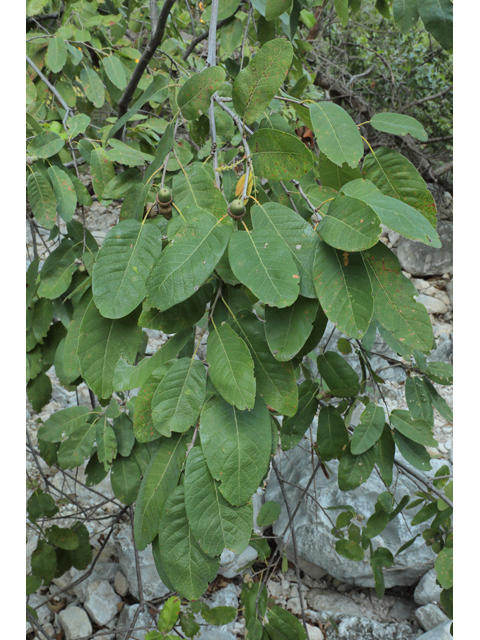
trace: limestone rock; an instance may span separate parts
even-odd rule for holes
[[[447,620],[447,621],[438,626],[431,630],[419,636],[417,640],[451,640],[452,636],[450,633],[451,620]]]
[[[418,637],[410,625],[405,622],[390,624],[383,624],[367,618],[357,617],[350,617],[342,619],[338,624],[338,635],[332,627],[327,628],[327,639],[332,640],[340,638],[345,640],[412,640]]]
[[[235,585],[231,583],[228,586],[215,592],[212,597],[208,599],[208,605],[211,607],[224,606],[238,608],[238,600],[237,591]],[[218,626],[211,625],[201,626],[202,632],[200,638],[216,638],[216,634],[223,634],[218,636],[218,638],[226,639],[235,638],[234,632],[235,628],[235,621],[234,621],[226,625]],[[197,622],[201,623],[205,621],[199,615],[197,621]]]
[[[114,539],[119,559],[120,568],[128,581],[131,594],[139,600],[139,592],[136,572],[134,548],[132,538],[132,533],[130,525],[124,524],[120,524],[114,534]],[[144,597],[147,600],[152,600],[166,595],[169,591],[160,578],[156,569],[153,557],[151,544],[144,550],[138,552],[142,577],[142,582]]]
[[[82,637],[89,636],[92,632],[92,625],[85,610],[80,607],[72,605],[59,613],[58,617],[61,625],[65,633],[66,640],[77,640]]]
[[[442,243],[442,248],[436,248],[430,247],[422,243],[406,239],[400,240],[396,252],[402,269],[415,276],[425,276],[442,275],[446,273],[451,273],[453,269],[453,225],[449,223],[439,223],[436,228]]]
[[[394,618],[399,621],[406,620],[410,619],[415,608],[415,604],[412,600],[405,598],[399,598],[392,607],[390,611],[390,616]]]
[[[96,581],[105,580],[109,582],[113,582],[115,576],[119,569],[119,563],[97,562],[93,571],[87,578],[74,587],[72,590],[76,597],[83,603],[85,602],[87,595],[86,591],[89,584]],[[69,582],[72,583],[74,582],[85,573],[85,570],[78,570],[72,567],[70,570],[70,574],[71,578]]]
[[[250,562],[254,561],[258,556],[257,551],[248,545],[244,552],[240,555],[235,554],[233,551],[226,549],[222,552],[220,559],[220,565],[218,573],[227,578],[232,578],[239,574],[243,568]]]
[[[117,593],[122,597],[127,595],[129,589],[129,585],[128,581],[124,575],[121,571],[117,571],[114,580],[114,588]]]
[[[423,304],[429,314],[445,314],[448,310],[448,306],[441,300],[439,298],[428,295],[421,293],[417,298],[417,302]]]
[[[435,603],[440,601],[441,587],[436,582],[436,578],[437,574],[435,569],[430,569],[420,580],[413,594],[414,601],[419,605],[425,605],[431,602]]]
[[[323,590],[314,588],[307,593],[306,600],[309,607],[311,609],[318,612],[323,612],[325,611],[340,614],[346,616],[362,616],[364,613],[361,607],[352,601],[352,599],[334,592],[328,593]]]
[[[419,625],[426,631],[432,630],[448,620],[448,617],[435,604],[431,603],[418,608],[415,612],[415,617]]]
[[[113,590],[108,581],[104,580],[99,580],[88,583],[86,590],[86,599],[84,605],[87,612],[92,620],[101,626],[113,626],[113,621],[118,612],[117,604],[121,602],[121,599]]]
[[[124,605],[120,614],[117,624],[116,640],[124,640],[127,635],[127,631],[132,625],[135,614],[140,605],[136,604],[131,606]],[[137,640],[144,640],[146,635],[148,632],[157,628],[153,616],[148,612],[148,608],[145,606],[138,616],[134,627],[139,629],[132,634],[131,638]],[[140,629],[140,627],[147,627],[147,629]]]

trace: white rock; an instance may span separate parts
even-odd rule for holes
[[[235,585],[230,583],[228,586],[215,592],[212,597],[207,600],[209,607],[225,606],[238,608],[238,600],[237,591]],[[235,621],[234,621],[226,625],[218,626],[210,625],[202,626],[202,633],[201,637],[214,637],[207,634],[209,633],[221,633],[225,635],[221,637],[229,638],[235,630]],[[204,620],[200,618],[196,621],[201,623]]]
[[[114,580],[114,587],[116,592],[121,596],[125,596],[128,592],[129,588],[129,584],[127,579],[121,571],[117,571]]]
[[[451,640],[452,636],[450,632],[451,621],[449,620],[427,632],[418,637],[417,640]]]
[[[103,580],[113,582],[116,574],[121,566],[117,563],[101,562],[97,562],[93,571],[88,577],[73,588],[72,591],[81,602],[84,603],[87,596],[86,591],[89,584],[96,581]],[[69,583],[75,582],[79,578],[85,573],[85,570],[78,570],[72,567],[70,570],[71,581],[69,579]]]
[[[442,588],[436,583],[436,569],[431,569],[424,575],[423,575],[415,589],[413,596],[415,602],[419,605],[425,605],[431,603],[439,602]]]
[[[148,611],[146,605],[140,613],[134,626],[139,629],[133,633],[130,640],[144,640],[148,631],[156,629],[155,621]],[[122,629],[129,629],[131,626],[136,612],[140,605],[136,604],[131,606],[124,605],[120,614],[117,624],[116,640],[124,640],[127,635],[127,631],[122,631]],[[140,629],[140,627],[147,627],[147,629]]]
[[[423,294],[418,294],[417,302],[422,303],[430,314],[442,314],[447,313],[448,309],[447,305],[436,297],[430,296]]]
[[[253,515],[253,528],[255,532],[261,535],[262,531],[262,528],[258,526],[257,521],[257,517],[259,512],[261,508],[265,502],[264,491],[261,487],[256,492],[252,497]]]
[[[422,279],[412,278],[411,280],[413,284],[414,284],[418,291],[423,291],[428,290],[429,286],[428,282]]]
[[[198,640],[237,640],[236,636],[231,632],[219,631],[218,628],[213,630],[208,629],[204,626],[201,630],[200,636],[198,636]]]
[[[415,617],[418,623],[424,631],[429,631],[440,625],[448,620],[448,618],[435,604],[431,603],[418,608],[415,612]]]
[[[121,602],[121,599],[113,590],[108,581],[104,580],[99,580],[88,583],[86,590],[86,599],[84,604],[85,608],[92,620],[101,626],[113,626],[112,623],[118,612],[117,604]]]
[[[43,626],[44,624],[53,620],[54,615],[52,611],[49,609],[48,604],[40,607],[36,610],[38,617],[38,622]],[[39,605],[44,603],[47,601],[47,597],[39,594],[33,593],[35,594],[30,595],[28,601],[29,606],[35,609]]]
[[[324,640],[324,636],[322,631],[317,627],[311,625],[307,623],[308,634],[310,640]]]
[[[320,612],[326,611],[351,616],[363,616],[363,609],[358,605],[354,603],[352,599],[347,596],[341,595],[337,593],[326,593],[322,590],[316,588],[311,590],[307,593],[306,600],[310,608],[315,611]]]
[[[58,616],[60,624],[65,632],[66,640],[77,640],[82,637],[89,636],[92,632],[92,626],[85,610],[77,606],[69,606],[69,607],[61,611]]]
[[[270,581],[267,583],[267,587],[269,594],[274,598],[279,598],[282,592],[280,583],[272,580],[268,580]]]
[[[410,618],[415,608],[415,603],[408,599],[403,598],[399,598],[392,607],[390,611],[390,616],[394,618],[399,621],[411,619]]]
[[[121,523],[114,534],[114,540],[118,555],[121,570],[129,582],[130,593],[139,600],[139,594],[136,570],[134,549],[132,539],[132,533],[130,525]],[[139,552],[140,567],[142,576],[142,582],[144,597],[149,600],[165,596],[169,591],[160,579],[154,562],[151,545],[144,550]]]
[[[258,556],[257,551],[248,545],[244,552],[240,556],[230,550],[226,549],[222,552],[220,559],[220,565],[218,573],[228,578],[232,578],[239,574],[248,563],[254,561]]]

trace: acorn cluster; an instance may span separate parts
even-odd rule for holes
[[[172,217],[172,193],[171,189],[164,187],[157,192],[156,198],[156,202],[158,210],[159,215],[162,215],[165,219],[170,220]]]

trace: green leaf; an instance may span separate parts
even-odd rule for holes
[[[96,431],[97,455],[99,462],[104,464],[105,469],[109,468],[113,459],[117,456],[117,444],[115,432],[112,427],[107,421],[105,417],[104,417],[97,422]]]
[[[353,369],[340,354],[332,351],[328,351],[318,356],[317,360],[317,364],[320,375],[324,378],[332,395],[340,397],[348,397],[356,395],[359,391],[360,387],[358,377]]]
[[[149,100],[164,89],[166,88],[168,83],[167,76],[160,74],[159,75],[155,75],[145,91],[137,100],[127,112],[125,115],[118,119],[114,126],[109,131],[106,139],[108,140],[113,137],[118,130],[127,122],[131,119],[134,114]],[[125,49],[121,49],[121,51],[125,51]]]
[[[27,397],[31,404],[34,411],[39,411],[50,401],[52,392],[52,386],[50,377],[44,373],[39,373],[34,379],[29,381],[27,387]]]
[[[352,454],[350,450],[350,446],[348,446],[341,457],[338,469],[338,485],[341,491],[349,491],[355,489],[368,480],[373,470],[376,460],[375,451],[373,447],[359,455]]]
[[[136,308],[146,295],[146,288],[145,283],[154,264],[160,255],[162,243],[162,232],[156,225],[143,224],[135,220],[128,219],[121,222],[110,230],[102,244],[93,271],[93,280],[92,284],[94,300],[99,311],[104,317],[113,319],[125,317]]]
[[[313,154],[301,141],[298,137],[285,132],[272,129],[260,129],[251,136],[249,142],[255,175],[271,180],[288,180],[298,178],[309,171],[313,165]]]
[[[310,298],[315,298],[316,296],[312,275],[312,271],[315,252],[315,247],[321,242],[310,224],[298,215],[290,208],[274,202],[268,202],[262,205],[256,205],[252,207],[251,213],[254,229],[271,229],[285,242],[293,258],[300,276],[300,295]]]
[[[134,312],[121,319],[107,319],[102,316],[92,301],[85,312],[80,329],[80,335],[78,345],[78,354],[82,375],[90,388],[100,398],[109,398],[113,392],[113,375],[122,355],[131,365],[134,361],[141,336],[141,330],[137,325],[138,313]]]
[[[76,210],[77,198],[74,186],[68,173],[55,166],[53,166],[48,168],[48,174],[52,184],[56,200],[56,208],[62,219],[68,222],[73,218]]]
[[[301,350],[312,331],[313,325],[318,309],[318,302],[299,296],[292,306],[282,309],[270,307],[265,307],[265,330],[268,343],[274,357],[280,361],[289,361]]]
[[[80,363],[77,355],[80,335],[80,329],[83,318],[92,298],[90,288],[84,295],[75,310],[71,321],[68,327],[67,334],[64,345],[64,351],[62,360],[63,368],[62,377],[67,383],[72,382],[81,375]]]
[[[144,155],[139,151],[118,140],[110,139],[109,143],[113,148],[107,151],[106,155],[110,161],[126,165],[130,167],[135,167],[138,165],[144,165],[145,161]]]
[[[414,296],[418,295],[414,286],[401,272],[400,265],[395,255],[382,242],[362,254],[364,262],[370,276],[375,304],[374,314],[378,321],[402,343],[406,346],[417,349],[424,353],[430,353],[433,341],[433,332],[429,316],[424,306],[415,301]]]
[[[422,445],[435,447],[439,444],[433,437],[432,431],[433,423],[431,425],[422,419],[413,419],[409,412],[405,410],[395,410],[391,412],[390,418],[392,425],[395,429],[408,438]]]
[[[139,550],[144,550],[147,546],[158,535],[161,524],[160,518],[165,502],[169,496],[172,496],[177,485],[184,460],[185,450],[185,445],[183,436],[179,434],[174,434],[168,439],[161,440],[158,449],[145,474],[138,495],[134,518],[134,534],[136,543]]]
[[[281,506],[277,503],[273,501],[266,501],[262,506],[257,516],[257,525],[261,527],[268,526],[272,524],[277,521],[280,516],[281,510]]]
[[[268,612],[268,622],[265,624],[264,628],[271,640],[307,640],[307,635],[300,621],[290,612],[274,604]]]
[[[437,572],[437,578],[441,585],[445,589],[450,589],[453,585],[453,549],[449,548],[444,548],[438,555],[434,565]]]
[[[128,457],[130,454],[135,443],[135,436],[133,430],[133,425],[132,421],[127,414],[122,412],[119,416],[115,418],[112,425],[114,430],[118,449],[118,454],[124,457]],[[114,405],[118,408],[118,405]]]
[[[393,149],[379,148],[373,153],[367,155],[364,160],[363,167],[363,177],[373,182],[382,193],[402,201],[419,210],[433,227],[436,228],[436,209],[433,197],[419,173],[412,163],[407,160],[403,155]]]
[[[343,192],[367,204],[375,212],[382,223],[391,229],[409,238],[437,248],[441,247],[441,242],[435,229],[425,217],[416,209],[404,202],[381,193],[374,184],[367,180],[356,180],[341,187]]]
[[[404,136],[408,133],[421,141],[427,141],[428,136],[422,125],[413,117],[397,113],[384,112],[379,114],[374,115],[370,123],[376,130],[400,136]]]
[[[108,474],[109,468],[105,469],[105,467],[99,462],[96,451],[91,455],[90,460],[89,460],[85,469],[85,473],[87,478],[85,483],[87,487],[96,485],[103,481]]]
[[[33,576],[43,579],[45,584],[49,584],[53,578],[56,570],[57,558],[55,552],[54,547],[42,540],[39,540],[36,548],[32,555],[31,562]]]
[[[185,507],[192,534],[204,552],[210,557],[219,556],[225,547],[240,555],[247,548],[252,528],[253,514],[251,503],[238,507],[230,505],[220,492],[220,483],[213,479],[208,467],[207,462],[200,448],[193,448],[188,455],[185,471]]]
[[[162,136],[155,153],[155,158],[147,169],[144,176],[143,181],[145,185],[149,182],[157,182],[159,175],[157,171],[161,168],[166,157],[173,145],[174,139],[173,135],[174,131],[173,125],[169,124],[166,128]]]
[[[324,241],[331,246],[344,251],[360,251],[370,248],[378,242],[382,230],[379,218],[371,206],[354,198],[339,195],[330,204],[327,215],[323,217],[317,228],[319,234]]]
[[[177,229],[172,241],[161,254],[160,259],[154,267],[147,282],[147,300],[149,304],[163,311],[190,297],[207,279],[224,253],[231,231],[231,227],[223,224],[207,211],[196,207],[190,207],[184,215],[186,220],[181,227]]]
[[[175,625],[179,616],[181,603],[179,598],[176,596],[171,596],[165,603],[160,613],[157,625],[159,631],[163,633],[168,633]]]
[[[340,331],[353,338],[361,338],[366,332],[370,324],[374,308],[374,300],[369,275],[359,254],[345,252],[341,253],[325,243],[321,242],[316,248],[312,273],[318,298],[323,309],[328,318],[335,324]]]
[[[135,166],[116,175],[105,187],[103,193],[103,199],[120,198],[126,195],[130,190],[132,186],[142,181],[142,175]]]
[[[220,491],[227,501],[236,506],[242,506],[248,502],[266,473],[269,466],[272,442],[270,418],[265,401],[258,396],[253,410],[240,411],[219,397],[213,397],[204,404],[200,419],[200,434],[202,447],[210,472],[215,480],[221,481]]]
[[[415,526],[424,522],[436,516],[439,512],[436,500],[435,502],[430,502],[423,506],[415,515],[412,519],[411,524]]]
[[[238,231],[231,236],[229,244],[229,258],[231,267],[236,277],[266,304],[281,307],[287,307],[295,301],[299,293],[299,275],[296,266],[286,245],[272,229],[256,229],[251,232]]]
[[[43,159],[51,157],[58,153],[65,145],[65,141],[56,133],[52,131],[44,131],[33,138],[30,142],[28,148],[29,154]]]
[[[103,192],[108,184],[115,176],[115,170],[104,149],[99,147],[91,151],[90,158],[90,166],[92,178],[92,183],[95,193],[100,200],[103,196]]]
[[[165,575],[167,580],[182,598],[197,599],[206,591],[209,582],[215,578],[219,565],[219,559],[211,559],[203,552],[195,539],[188,522],[185,507],[184,486],[177,486],[170,494],[167,500],[158,525],[160,532],[153,544],[153,554],[156,566],[163,581]]]
[[[83,67],[80,74],[80,78],[82,86],[89,101],[92,102],[97,109],[102,107],[105,101],[105,90],[101,79],[95,71],[89,67]]]
[[[199,163],[193,163],[174,178],[173,185],[173,191],[175,195],[175,204],[182,213],[186,208],[192,205],[208,211],[218,219],[224,217],[227,213],[227,204],[224,197],[218,187],[216,186],[215,179],[203,165]]]
[[[120,220],[131,219],[142,221],[144,217],[144,212],[146,201],[150,193],[151,188],[151,184],[135,183],[129,189],[125,196],[123,204],[120,213]],[[104,187],[107,194],[111,183],[109,183]]]
[[[419,13],[417,5],[417,0],[393,0],[393,13],[394,21],[401,30],[404,35],[417,23],[419,17]]]
[[[142,443],[160,439],[160,434],[154,427],[152,415],[152,402],[153,396],[162,380],[169,368],[173,365],[173,361],[156,369],[155,373],[149,377],[147,381],[143,384],[136,399],[133,428],[136,439]]]
[[[139,467],[133,458],[125,458],[121,456],[117,456],[112,465],[111,472],[111,479],[112,489],[116,497],[125,504],[132,504],[137,498],[141,482],[141,476]]]
[[[359,131],[354,121],[343,108],[332,102],[321,102],[310,106],[310,114],[317,143],[320,149],[329,159],[340,167],[346,162],[352,169],[357,166],[364,153],[363,142]]]
[[[443,362],[429,362],[426,369],[426,373],[432,381],[442,385],[451,385],[453,382],[453,368],[451,364]]]
[[[362,533],[366,538],[371,539],[375,537],[381,533],[385,528],[390,521],[389,514],[384,511],[385,510],[380,509],[375,511],[368,519]]]
[[[209,374],[215,387],[224,399],[241,410],[253,408],[255,403],[256,383],[254,376],[254,365],[252,357],[248,348],[244,341],[228,324],[223,323],[210,333],[207,342],[207,356],[209,367]]]
[[[48,2],[48,0],[28,0],[26,14],[29,18],[35,15],[40,14],[42,10]]]
[[[383,480],[387,486],[391,485],[393,477],[393,467],[395,452],[395,443],[392,436],[392,432],[389,426],[385,424],[383,432],[376,446],[376,462]]]
[[[51,443],[60,442],[66,438],[78,427],[83,426],[86,422],[89,412],[88,408],[84,406],[76,406],[67,408],[54,413],[47,419],[45,423],[41,425],[38,431],[38,438]]]
[[[395,429],[393,432],[393,438],[395,443],[404,459],[414,467],[422,471],[427,471],[431,469],[430,456],[423,445],[413,441]]]
[[[344,422],[341,416],[332,405],[320,409],[318,420],[317,440],[316,449],[322,460],[327,461],[335,458],[339,458],[347,445],[349,441],[348,433]]]
[[[292,416],[296,413],[298,405],[298,392],[292,363],[283,363],[279,366],[278,362],[271,353],[265,338],[265,330],[262,322],[250,311],[241,311],[236,313],[232,310],[235,315],[231,315],[231,326],[240,335],[247,345],[254,360],[257,391],[267,403],[274,407],[278,412],[287,416]]]
[[[90,456],[92,451],[96,436],[96,423],[86,423],[77,427],[72,431],[67,440],[63,441],[60,446],[58,453],[58,460],[59,466],[63,469],[75,468],[82,465],[85,458]]]
[[[55,525],[47,529],[45,533],[48,540],[51,544],[64,550],[74,550],[78,548],[80,542],[76,533],[71,529],[65,528],[61,528]]]
[[[427,378],[423,378],[423,381],[426,387],[431,398],[433,404],[435,408],[448,422],[453,422],[453,413],[451,409],[445,400],[437,391],[431,382]]]
[[[119,58],[114,55],[110,55],[103,58],[102,63],[106,73],[110,81],[119,89],[123,91],[127,85],[127,78],[125,70],[125,67],[119,59]]]
[[[79,114],[68,118],[66,123],[69,131],[69,137],[70,139],[74,138],[78,135],[85,132],[91,121],[90,117],[85,114]]]
[[[280,15],[285,12],[289,12],[292,4],[292,0],[266,0],[265,13],[265,19],[268,21],[272,20]]]
[[[351,444],[351,451],[355,456],[365,452],[377,442],[383,433],[385,422],[385,415],[382,407],[370,402],[366,407],[361,416],[360,423],[355,427]]]
[[[65,65],[67,58],[67,48],[64,40],[57,36],[50,39],[46,56],[46,63],[51,70],[55,73],[59,73]]]
[[[405,396],[409,410],[413,419],[422,419],[429,424],[433,426],[433,413],[432,400],[428,390],[423,379],[419,377],[413,377],[409,376],[405,383]]]
[[[336,541],[335,548],[337,553],[341,556],[350,560],[357,561],[363,560],[364,556],[364,552],[362,548],[358,543],[351,540],[342,539]]]
[[[235,110],[247,124],[254,122],[263,112],[267,107],[284,81],[292,62],[293,54],[293,48],[290,42],[279,38],[265,43],[255,57],[251,59],[247,67],[240,72],[235,79],[232,90],[233,104]],[[250,144],[252,144],[253,135]]]
[[[209,108],[211,97],[220,87],[225,79],[225,70],[219,66],[214,66],[205,69],[201,72],[192,75],[181,88],[177,97],[177,103],[184,117],[188,120],[193,120],[198,118],[202,114],[207,112]]]
[[[52,518],[59,510],[55,503],[54,499],[49,494],[45,494],[41,489],[36,489],[29,498],[27,505],[27,512],[30,521],[34,523],[41,517]]]
[[[38,296],[53,299],[58,297],[67,290],[70,285],[72,279],[72,275],[77,268],[75,262],[76,258],[75,247],[75,243],[69,238],[64,238],[59,245],[46,259],[40,275],[40,282],[38,290]]]
[[[33,308],[32,330],[38,342],[43,342],[43,338],[46,336],[53,318],[53,306],[52,301],[46,298],[39,298]]]
[[[443,589],[440,595],[440,603],[443,608],[450,619],[453,619],[453,587],[449,589]],[[453,633],[452,624],[450,628],[451,634]]]
[[[170,436],[172,431],[177,432],[186,432],[197,420],[205,398],[206,380],[206,370],[204,364],[199,360],[186,357],[176,361],[160,382],[153,396],[151,405],[153,426],[161,435]]]
[[[281,446],[284,451],[291,449],[299,443],[312,422],[318,408],[318,401],[315,397],[318,391],[318,385],[306,381],[299,386],[299,391],[304,383],[309,390],[299,397],[297,413],[293,416],[288,418],[284,417],[282,422],[281,435]]]
[[[228,606],[218,606],[202,611],[202,616],[207,623],[212,625],[219,626],[227,625],[235,620],[237,616],[237,611],[236,607]]]
[[[352,169],[346,162],[340,166],[331,161],[324,153],[320,152],[319,156],[318,169],[322,187],[334,189],[338,191],[343,185],[353,180],[361,178],[361,173],[359,165]]]
[[[89,541],[89,533],[85,525],[79,522],[75,522],[72,528],[78,537],[79,541],[79,545],[77,549],[69,552],[69,559],[74,567],[79,570],[85,569],[90,564],[92,557],[92,548]]]
[[[436,39],[443,49],[449,51],[453,49],[453,7],[452,0],[422,0],[422,2],[418,2],[418,10],[426,30]]]
[[[28,198],[34,215],[39,224],[48,229],[53,229],[55,224],[56,212],[56,199],[50,183],[45,176],[40,173],[36,172],[29,175],[27,182]]]
[[[122,358],[120,359],[114,374],[113,382],[114,388],[118,391],[125,391],[143,386],[156,369],[169,360],[175,358],[178,352],[185,344],[192,334],[192,330],[185,330],[172,337],[151,357],[143,359],[137,366],[130,365]]]
[[[342,27],[346,27],[348,23],[349,14],[348,13],[348,7],[349,3],[348,0],[334,0],[334,7]]]
[[[42,584],[42,579],[34,576],[26,576],[26,596],[30,595],[34,593],[39,589]]]

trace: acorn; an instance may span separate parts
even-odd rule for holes
[[[234,199],[229,205],[227,209],[228,214],[234,219],[237,220],[243,218],[246,212],[245,206],[240,199]]]
[[[156,198],[156,202],[160,216],[161,214],[165,219],[170,220],[172,217],[172,193],[171,189],[164,187],[157,192]]]

